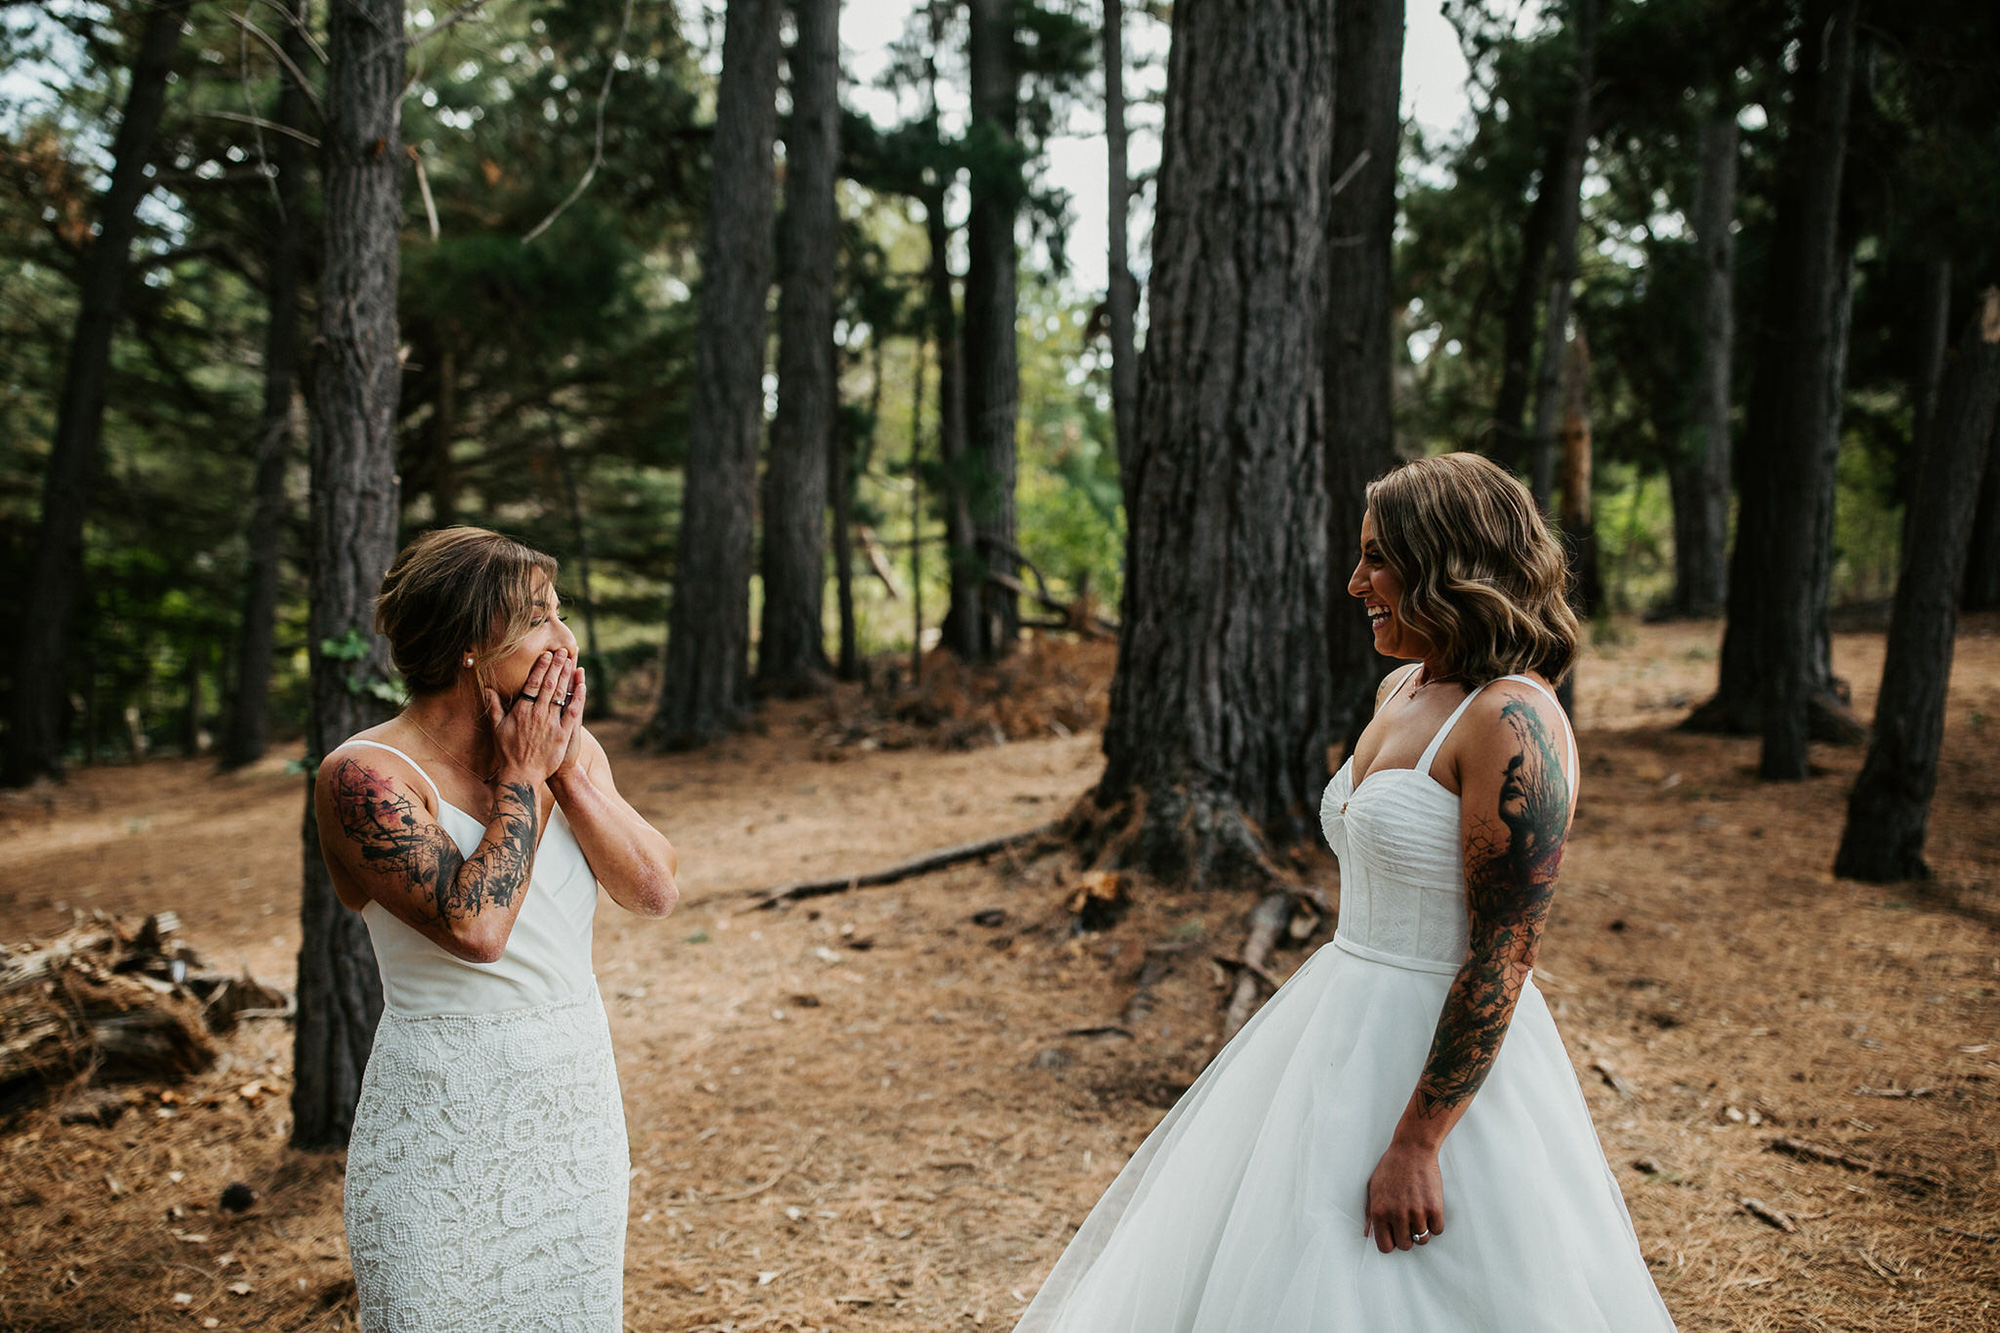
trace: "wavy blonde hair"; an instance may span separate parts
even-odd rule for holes
[[[1504,675],[1536,670],[1554,685],[1570,673],[1577,654],[1580,623],[1567,601],[1572,577],[1563,551],[1524,485],[1492,461],[1472,453],[1453,453],[1411,461],[1372,482],[1366,493],[1382,558],[1404,583],[1399,618],[1431,640],[1444,667],[1431,679],[1456,681],[1472,688]]]
[[[507,656],[530,632],[539,575],[553,585],[559,568],[556,559],[504,535],[476,527],[459,526],[425,532],[404,548],[386,574],[376,601],[375,626],[390,644],[392,661],[414,695],[434,694],[452,687],[461,669],[461,654],[472,651],[477,682],[488,687],[491,664]]]

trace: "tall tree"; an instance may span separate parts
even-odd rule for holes
[[[1404,0],[1347,0],[1338,7],[1332,169],[1335,175],[1327,222],[1326,479],[1328,494],[1328,577],[1326,581],[1331,735],[1351,746],[1372,715],[1373,696],[1385,669],[1366,621],[1345,589],[1344,574],[1358,555],[1366,486],[1395,463],[1392,411],[1392,249],[1397,200],[1400,94],[1405,18]]]
[[[829,458],[838,403],[834,367],[834,280],[839,259],[835,186],[839,163],[839,0],[794,0],[796,36],[791,55],[792,114],[786,137],[785,206],[779,234],[779,392],[764,480],[762,562],[763,600],[757,668],[758,684],[767,691],[792,696],[808,690],[829,670],[824,644],[825,520]]]
[[[1175,6],[1138,427],[1122,477],[1129,523],[1121,648],[1104,742],[1107,764],[1098,788],[1077,811],[1074,834],[1104,857],[1195,884],[1271,873],[1265,838],[1284,844],[1308,837],[1311,805],[1326,781],[1327,685],[1325,447],[1321,432],[1325,373],[1320,333],[1335,70],[1334,8],[1314,0],[1183,0]]]
[[[1757,576],[1768,584],[1767,613],[1758,624],[1763,643],[1760,700],[1763,749],[1759,772],[1766,779],[1802,779],[1807,775],[1808,706],[1825,677],[1816,630],[1824,602],[1818,566],[1830,562],[1833,464],[1838,440],[1839,402],[1852,267],[1850,237],[1844,243],[1839,209],[1856,54],[1857,0],[1807,0],[1794,114],[1784,149],[1785,195],[1780,205],[1777,316],[1782,331],[1763,346],[1757,377],[1770,381],[1758,397],[1765,409],[1748,434],[1756,448],[1755,470],[1771,499],[1792,510],[1802,488],[1809,502],[1806,513],[1779,517],[1768,540],[1770,561]]]
[[[139,204],[152,189],[151,158],[175,56],[192,0],[161,0],[147,8],[136,41],[123,114],[111,147],[113,165],[109,183],[98,204],[96,236],[85,253],[79,277],[79,312],[70,343],[43,490],[42,511],[28,571],[26,595],[9,696],[4,751],[0,751],[0,785],[19,786],[44,776],[61,777],[68,704],[70,637],[84,578],[84,527],[99,463],[113,339],[124,303]]]
[[[1733,293],[1738,132],[1735,107],[1720,99],[1701,116],[1698,132],[1699,171],[1691,218],[1697,257],[1695,298],[1699,341],[1691,408],[1691,436],[1668,463],[1675,518],[1675,611],[1684,616],[1712,616],[1723,610],[1727,578],[1726,555],[1731,473],[1730,375],[1734,333]]]
[[[1123,67],[1123,0],[1104,0],[1102,35],[1104,102],[1107,146],[1108,262],[1106,313],[1112,359],[1111,382],[1116,444],[1123,451],[1136,433],[1138,369],[1135,330],[1138,290],[1128,262],[1130,193]],[[1396,47],[1400,56],[1401,20],[1396,23]]]
[[[263,407],[256,444],[253,508],[246,534],[245,596],[235,647],[235,687],[229,698],[219,763],[228,770],[259,760],[269,744],[269,698],[283,540],[288,508],[284,477],[292,454],[302,260],[306,234],[306,160],[301,136],[306,132],[307,95],[294,76],[281,70],[275,122],[284,131],[273,136],[272,163],[275,173],[266,267],[267,324],[265,329]],[[279,43],[295,71],[302,73],[312,64],[308,0],[287,0]]]
[[[965,401],[972,513],[978,539],[969,572],[980,581],[980,613],[975,632],[962,638],[985,660],[996,657],[1012,644],[1018,632],[1019,610],[1012,595],[982,577],[990,567],[1012,574],[1010,554],[1017,546],[1015,509],[1016,425],[1019,403],[1016,224],[1022,191],[1022,155],[1018,138],[1019,89],[1014,0],[969,0],[971,123],[969,142],[970,187],[963,343]]]
[[[2000,425],[1996,425],[1989,447],[1989,457],[1979,495],[1962,591],[1962,608],[1968,612],[2000,610]]]
[[[1532,491],[1544,513],[1550,512],[1560,452],[1559,432],[1563,410],[1562,376],[1577,258],[1577,235],[1580,221],[1582,176],[1589,148],[1600,0],[1571,0],[1567,24],[1573,47],[1571,77],[1573,83],[1556,180],[1543,186],[1554,189],[1550,271],[1542,303],[1543,321],[1541,349],[1537,369],[1532,437]]]
[[[395,425],[399,388],[397,300],[404,158],[401,119],[406,53],[403,0],[331,0],[328,24],[328,71],[322,144],[324,236],[319,329],[311,375],[311,585],[307,754],[309,767],[355,732],[384,719],[394,696],[386,646],[372,631],[373,598],[395,554],[399,506]],[[292,1142],[300,1148],[332,1147],[346,1143],[382,1002],[378,970],[361,917],[339,903],[320,854],[308,780],[303,824],[303,884]]]
[[[1594,524],[1593,487],[1594,448],[1590,406],[1591,355],[1582,320],[1566,349],[1560,388],[1563,405],[1560,436],[1561,476],[1560,524],[1569,552],[1574,584],[1571,601],[1578,614],[1586,618],[1595,614],[1604,602],[1597,537]]]
[[[1531,434],[1527,416],[1533,382],[1536,328],[1562,200],[1561,173],[1566,136],[1550,137],[1538,175],[1535,197],[1521,230],[1519,251],[1502,321],[1501,375],[1489,430],[1482,443],[1486,452],[1502,465],[1518,471],[1529,462]]]
[[[1930,802],[1934,794],[1957,619],[1957,600],[1982,473],[1990,468],[1987,456],[2000,398],[2000,290],[1988,289],[1972,318],[1927,422],[1932,438],[1919,442],[1920,462],[1909,541],[1898,586],[1878,700],[1873,739],[1853,793],[1834,871],[1843,876],[1879,882],[1928,876],[1923,854]]]
[[[729,0],[711,153],[693,391],[681,526],[661,697],[645,734],[653,744],[674,749],[706,742],[739,720],[748,703],[748,592],[753,553],[752,513],[762,421],[767,302],[772,270],[773,166],[778,71],[780,0]]]

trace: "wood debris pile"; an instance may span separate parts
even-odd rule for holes
[[[868,750],[925,748],[965,751],[1020,740],[1068,735],[1101,728],[1108,711],[1110,681],[1115,663],[1115,643],[1035,636],[996,665],[966,665],[942,647],[924,656],[921,682],[913,685],[900,675],[863,693],[835,693],[813,721],[816,760],[830,761]]]
[[[149,1080],[178,1081],[208,1068],[217,1056],[212,1036],[252,1017],[289,1017],[295,1004],[289,995],[245,975],[235,976],[205,968],[197,954],[175,935],[179,921],[173,912],[160,912],[137,923],[96,913],[53,939],[0,946],[0,1110],[12,1110],[41,1101],[57,1091],[78,1092],[90,1085]]]

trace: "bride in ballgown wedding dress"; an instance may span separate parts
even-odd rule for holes
[[[1017,1333],[1649,1333],[1671,1329],[1552,1017],[1531,975],[1573,806],[1578,770],[1574,739],[1550,688],[1572,664],[1578,627],[1564,600],[1565,562],[1524,487],[1490,461],[1461,453],[1410,463],[1373,484],[1350,592],[1364,601],[1379,652],[1418,661],[1385,681],[1375,717],[1323,796],[1322,828],[1342,867],[1338,931],[1231,1041],[1150,1135],[1086,1220],[1019,1323]]]

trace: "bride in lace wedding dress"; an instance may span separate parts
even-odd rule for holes
[[[1464,454],[1417,460],[1373,484],[1350,592],[1364,601],[1379,652],[1418,662],[1385,681],[1375,717],[1323,796],[1322,827],[1342,867],[1338,930],[1231,1041],[1150,1135],[1083,1224],[1018,1325],[1017,1333],[1654,1333],[1671,1329],[1550,1013],[1531,978],[1579,779],[1574,738],[1549,686],[1569,671],[1578,637],[1561,554],[1523,486],[1488,460]]]
[[[662,917],[676,902],[674,848],[618,795],[603,748],[581,727],[587,690],[574,639],[559,618],[553,559],[491,532],[460,527],[424,534],[401,555],[384,580],[376,621],[414,698],[400,717],[351,738],[320,763],[314,805],[322,850],[342,902],[361,913],[377,957],[386,1002],[365,1073],[347,1158],[344,1217],[366,1333],[523,1330],[616,1333],[621,1329],[628,1158],[620,1088],[591,960],[592,924],[600,884],[621,907]]]

